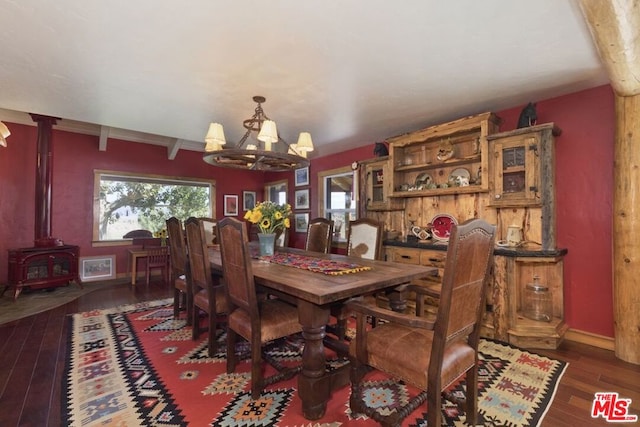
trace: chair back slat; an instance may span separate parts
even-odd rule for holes
[[[156,247],[152,247],[147,249],[147,261],[150,267],[157,267],[168,266],[169,256],[169,247],[165,246],[160,246]]]

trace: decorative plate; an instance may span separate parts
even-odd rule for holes
[[[434,238],[444,242],[448,241],[450,236],[452,225],[457,224],[457,220],[453,216],[446,214],[437,214],[431,221],[431,225],[432,227],[431,232]]]
[[[416,178],[415,185],[419,190],[421,185],[423,189],[427,189],[432,182],[433,184],[433,180],[431,176],[427,173],[420,173]]]
[[[465,168],[458,168],[453,170],[448,179],[449,182],[459,186],[468,186],[470,182],[470,172]]]

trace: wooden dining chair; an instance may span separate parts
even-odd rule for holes
[[[185,229],[187,238],[188,256],[192,289],[193,301],[192,326],[192,339],[197,340],[201,332],[200,317],[201,311],[208,315],[208,357],[213,357],[217,351],[216,338],[216,333],[218,322],[218,315],[228,312],[227,298],[223,283],[218,277],[212,275],[203,221],[192,217],[185,222]]]
[[[160,269],[163,281],[166,283],[169,281],[170,259],[169,249],[168,246],[157,246],[155,247],[151,247],[144,249],[147,251],[146,260],[146,268],[145,272],[146,280],[146,284],[149,285],[151,273],[153,269]]]
[[[289,247],[290,229],[285,227],[277,230],[275,240],[275,246],[276,248],[280,248]],[[290,222],[293,223],[293,221]]]
[[[374,260],[380,260],[382,256],[382,242],[383,224],[375,220],[368,218],[361,218],[350,222],[347,234],[347,255],[360,258]],[[331,313],[336,319],[336,325],[329,325],[329,329],[337,336],[339,340],[344,340],[346,331],[347,323],[351,313],[342,302],[331,307]],[[371,304],[376,304],[376,295],[369,295],[364,298]],[[372,323],[375,324],[375,319],[371,319]]]
[[[485,300],[485,290],[493,260],[495,227],[480,219],[473,219],[452,228],[445,267],[439,305],[435,320],[390,311],[367,304],[359,299],[348,303],[349,308],[356,312],[356,336],[350,343],[351,378],[352,388],[350,400],[351,411],[355,414],[363,413],[385,426],[395,426],[421,404],[427,401],[427,425],[432,426],[441,426],[441,393],[465,374],[466,394],[464,402],[455,401],[466,414],[466,424],[476,425],[478,388],[478,351],[479,335]],[[363,397],[364,375],[372,368],[384,372],[394,378],[416,387],[422,391],[409,399],[407,403],[389,414],[384,415],[368,405]],[[374,316],[387,321],[374,328],[367,327],[366,316]]]
[[[331,248],[333,230],[334,222],[325,218],[319,217],[310,220],[308,225],[305,246],[305,250],[309,251],[325,253],[329,253]]]
[[[245,223],[234,218],[228,217],[219,221],[218,226],[223,273],[229,305],[227,337],[227,373],[234,372],[237,364],[236,345],[237,334],[248,341],[251,347],[251,399],[257,399],[265,386],[292,377],[300,371],[301,366],[287,368],[266,358],[279,372],[268,377],[264,376],[263,356],[262,351],[263,345],[270,341],[300,332],[301,328],[296,307],[278,298],[261,298],[257,296],[248,242],[248,236]]]
[[[170,217],[166,222],[171,261],[171,281],[174,287],[174,318],[179,318],[181,310],[186,312],[186,321],[187,325],[192,325],[193,299],[186,241],[181,221],[175,217]]]
[[[217,239],[217,220],[213,218],[205,217],[200,217],[199,219],[203,224],[205,235],[205,242],[207,246],[213,246],[218,244]]]
[[[383,224],[375,220],[368,218],[363,218],[350,221],[349,226],[347,240],[347,255],[367,259],[376,260],[380,260],[382,256],[382,242]]]

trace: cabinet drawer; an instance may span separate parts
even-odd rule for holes
[[[432,251],[422,250],[420,256],[420,264],[426,266],[431,266],[436,267],[440,269],[444,268],[445,263],[446,259],[446,252],[442,251]]]
[[[390,261],[408,264],[419,265],[421,261],[420,256],[421,249],[407,248],[394,248],[387,250],[387,260]]]

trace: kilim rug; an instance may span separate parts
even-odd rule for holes
[[[186,326],[184,320],[172,318],[171,300],[162,300],[111,309],[91,311],[70,316],[71,323],[63,384],[62,420],[64,425],[75,426],[248,426],[368,426],[377,424],[364,416],[352,417],[348,406],[349,386],[336,390],[328,404],[326,414],[322,419],[311,422],[301,416],[301,404],[296,390],[297,378],[269,386],[257,401],[250,400],[249,361],[240,362],[236,373],[226,374],[224,332],[218,331],[219,350],[214,358],[207,357],[206,333],[197,341],[191,341],[191,328]],[[540,423],[553,399],[558,383],[566,368],[566,363],[515,348],[506,344],[483,339],[480,344],[479,405],[481,424],[492,426],[534,426]],[[405,385],[394,383],[378,372],[372,372],[369,376],[367,396],[370,404],[377,404],[380,411],[389,411],[417,391]],[[283,363],[300,363],[303,339],[297,336],[271,343],[268,352]],[[459,413],[456,407],[447,403],[440,408],[447,426],[464,425],[464,415]],[[426,405],[422,405],[405,420],[403,426],[426,426]],[[463,393],[465,385],[463,380],[453,387],[453,393]],[[327,365],[330,370],[344,361],[332,359]],[[327,350],[328,360],[334,356]]]

